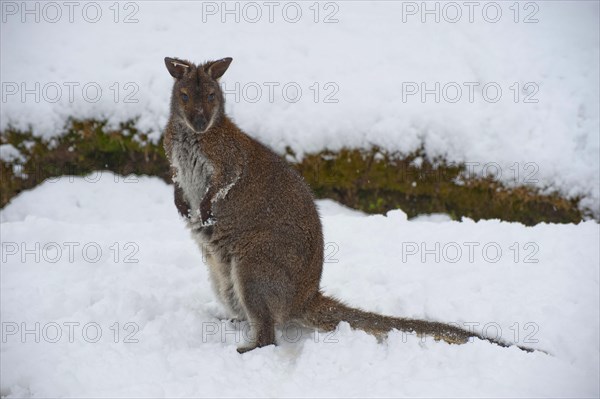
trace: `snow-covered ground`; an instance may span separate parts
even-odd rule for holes
[[[105,117],[114,123],[136,117],[140,128],[153,130],[156,139],[167,118],[171,80],[162,61],[168,55],[199,61],[230,56],[235,60],[223,79],[230,113],[244,129],[281,152],[288,145],[300,154],[325,148],[380,146],[387,150],[414,151],[423,145],[428,156],[444,155],[450,162],[470,162],[473,168],[510,184],[531,184],[585,197],[582,205],[600,216],[599,111],[599,9],[597,1],[473,2],[373,2],[361,1],[307,2],[232,2],[150,1],[122,2],[2,2],[1,47],[2,110],[0,127],[33,125],[35,133],[48,136],[58,133],[67,117]]]
[[[244,337],[244,326],[220,321],[225,315],[211,291],[202,257],[172,204],[172,188],[156,178],[115,176],[107,172],[81,178],[63,177],[17,196],[1,213],[2,254],[1,279],[1,306],[2,326],[0,394],[10,397],[177,397],[181,396],[326,397],[417,397],[599,397],[599,225],[595,222],[567,225],[540,224],[533,227],[497,221],[449,221],[440,214],[408,222],[403,211],[367,216],[329,201],[319,201],[327,245],[323,281],[324,290],[352,304],[386,314],[456,322],[513,342],[549,351],[529,353],[480,341],[457,346],[393,332],[383,344],[343,323],[334,335],[293,329],[278,332],[280,345],[239,355],[235,349]]]

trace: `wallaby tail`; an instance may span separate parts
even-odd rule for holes
[[[466,344],[471,337],[489,341],[502,347],[508,347],[513,345],[502,341],[488,338],[476,333],[452,325],[439,322],[385,316],[349,307],[334,299],[319,293],[315,298],[305,313],[303,322],[309,327],[330,331],[334,330],[340,322],[344,321],[349,323],[352,328],[361,330],[378,337],[383,337],[389,332],[395,329],[403,332],[415,333],[420,336],[426,335],[431,336],[436,340],[443,340],[452,344]],[[522,350],[533,353],[534,349],[518,346]]]

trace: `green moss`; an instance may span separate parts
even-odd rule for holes
[[[106,121],[90,120],[70,120],[63,133],[50,140],[45,140],[33,135],[32,131],[21,131],[13,128],[9,128],[0,133],[0,144],[11,144],[19,150],[25,161],[21,164],[1,162],[2,183],[0,193],[2,207],[6,205],[12,197],[22,191],[36,186],[48,178],[64,175],[86,175],[97,170],[108,170],[123,175],[133,174],[158,176],[168,181],[168,165],[161,142],[153,144],[146,135],[135,128],[135,120],[123,123],[115,129],[108,129]]]
[[[325,150],[315,154],[308,154],[301,160],[292,164],[304,177],[318,198],[331,198],[346,205],[370,213],[382,213],[399,207],[411,217],[425,213],[446,213],[455,219],[466,216],[476,220],[495,218],[532,225],[541,222],[579,222],[583,216],[577,205],[580,199],[566,199],[558,195],[542,195],[534,188],[522,186],[511,189],[491,179],[474,179],[462,180],[461,175],[465,170],[464,165],[450,164],[441,159],[428,160],[423,150],[407,155],[392,153],[379,148],[365,149],[345,149],[335,152]],[[34,187],[48,178],[63,175],[85,175],[97,170],[108,170],[123,175],[132,174],[157,176],[169,182],[169,168],[161,142],[155,143],[148,140],[148,135],[136,129],[134,120],[123,123],[115,129],[109,129],[105,120],[70,120],[61,134],[49,141],[34,136],[32,131],[21,131],[9,128],[0,133],[0,144],[10,143],[20,151],[26,161],[22,164],[1,162],[2,183],[0,193],[2,207],[21,191]],[[294,152],[287,148],[287,156],[295,157]],[[417,158],[421,160],[419,167],[414,165]]]
[[[465,170],[464,165],[448,164],[442,160],[429,161],[421,150],[407,156],[386,152],[376,147],[369,150],[343,149],[337,153],[324,151],[318,154],[309,154],[296,166],[319,197],[327,197],[370,213],[383,213],[389,210],[400,208],[410,217],[426,213],[446,213],[455,219],[466,216],[475,220],[495,218],[532,225],[541,222],[580,222],[583,216],[577,205],[579,198],[568,200],[557,195],[540,195],[537,189],[530,187],[509,188],[491,179],[471,179],[464,181],[461,176]],[[413,163],[417,157],[421,159],[419,168]]]

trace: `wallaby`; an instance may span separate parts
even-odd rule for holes
[[[380,337],[394,329],[426,335],[452,343],[465,343],[472,337],[488,339],[479,334],[444,323],[385,316],[349,307],[321,292],[320,285],[324,256],[324,243],[321,223],[311,190],[300,175],[277,154],[245,133],[225,115],[223,94],[219,81],[232,61],[231,57],[196,65],[186,60],[166,57],[166,68],[175,80],[172,91],[170,116],[164,136],[164,146],[171,165],[175,190],[175,203],[180,214],[185,218],[194,238],[204,252],[215,292],[234,318],[250,321],[252,339],[249,345],[237,348],[240,353],[275,343],[275,326],[291,322],[326,331],[333,331],[341,321],[348,322],[352,328],[360,329]],[[509,345],[498,340],[487,339],[504,347]]]

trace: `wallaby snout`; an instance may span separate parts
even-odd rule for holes
[[[202,111],[196,111],[199,113],[192,117],[191,124],[194,129],[197,133],[203,133],[206,128],[208,124],[208,122]]]

